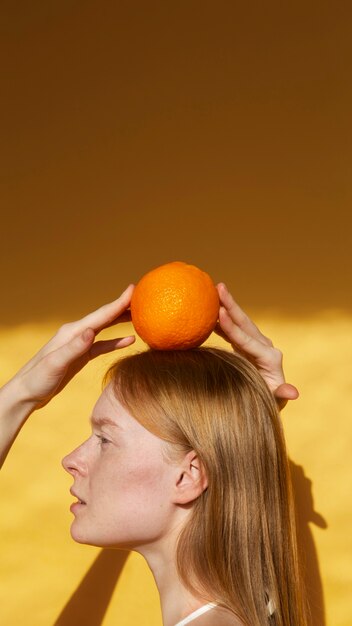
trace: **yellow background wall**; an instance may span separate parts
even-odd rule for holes
[[[1,383],[51,336],[58,324],[80,316],[114,297],[129,283],[157,264],[176,259],[197,263],[217,280],[225,280],[242,306],[284,352],[287,380],[300,388],[301,398],[286,408],[283,415],[298,502],[301,541],[305,551],[315,626],[346,626],[352,622],[349,594],[351,586],[350,407],[351,399],[350,357],[352,340],[350,180],[351,146],[351,62],[350,9],[347,3],[311,5],[298,2],[286,9],[276,3],[245,6],[231,2],[63,2],[2,3],[0,47],[3,65],[1,196],[2,233],[1,260],[3,296],[0,309]],[[28,421],[0,475],[1,623],[8,625],[160,625],[158,598],[149,571],[140,557],[73,544],[69,535],[70,481],[60,466],[60,459],[88,434],[88,418],[110,356],[89,365],[58,399]]]

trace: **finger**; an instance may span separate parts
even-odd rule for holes
[[[132,321],[131,313],[130,309],[126,309],[118,318],[115,319],[104,327],[105,330],[105,328],[109,328],[115,325],[122,323],[127,323]]]
[[[88,361],[88,352],[94,341],[95,335],[94,330],[90,328],[86,328],[83,332],[76,336],[67,343],[46,355],[45,360],[47,367],[52,368],[56,371],[64,370],[74,361],[86,353]]]
[[[276,398],[280,399],[293,400],[298,398],[300,394],[299,393],[298,389],[294,386],[288,383],[284,383],[280,385],[279,385],[275,391],[274,393],[275,397]]]
[[[275,390],[274,395],[277,405],[280,411],[286,406],[289,400],[294,400],[299,397],[299,393],[296,387],[292,385],[287,383],[283,383]]]
[[[272,348],[245,332],[244,330],[234,323],[227,310],[221,306],[219,312],[219,321],[220,327],[234,347],[239,349],[245,353],[253,356],[257,358],[262,358],[268,356]]]
[[[224,283],[219,283],[217,286],[221,304],[226,308],[233,322],[239,326],[247,335],[251,336],[267,345],[273,345],[270,339],[264,336],[256,325],[240,307],[235,301]]]
[[[213,331],[215,333],[226,341],[230,343],[231,343],[229,338],[227,334],[225,333],[221,327],[219,322],[218,321]]]
[[[56,334],[19,370],[23,373],[29,370],[44,357],[54,352],[67,344],[73,339],[81,335],[85,329],[90,328],[97,334],[102,330],[118,323],[122,323],[131,321],[131,314],[128,308],[133,291],[134,285],[131,284],[121,295],[118,299],[108,304],[104,305],[94,312],[89,314],[80,320],[66,324],[60,328]]]
[[[100,355],[108,353],[118,349],[124,348],[134,343],[135,341],[135,336],[128,336],[126,337],[113,339],[111,340],[98,341],[94,343],[90,349],[89,353],[91,359],[93,359]]]
[[[127,288],[121,295],[121,296],[112,302],[104,305],[95,311],[89,314],[77,322],[79,328],[83,329],[88,327],[93,329],[96,334],[106,327],[113,325],[115,322],[120,321],[121,314],[125,313],[130,304],[132,295],[135,286],[131,283]]]
[[[231,344],[232,348],[239,354],[243,356],[254,365],[257,366],[257,360],[255,356],[254,357],[250,355],[244,350],[239,347],[239,345],[236,345],[234,341],[231,341],[227,333],[224,332],[221,328],[220,324],[218,322],[216,326],[213,331],[227,342]]]

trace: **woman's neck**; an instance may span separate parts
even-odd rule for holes
[[[145,558],[152,572],[159,592],[163,622],[163,626],[172,626],[203,605],[205,601],[199,597],[195,596],[184,586],[179,577],[176,566],[175,551],[175,544],[169,535],[165,541],[144,547],[138,550]]]

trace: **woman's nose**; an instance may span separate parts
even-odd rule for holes
[[[83,453],[82,446],[80,446],[67,455],[62,459],[62,465],[65,470],[69,473],[74,476],[78,473],[83,475],[87,475],[87,465]]]

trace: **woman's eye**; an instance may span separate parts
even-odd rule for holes
[[[107,440],[104,436],[98,435],[95,436],[99,439],[99,445],[102,446],[105,444],[106,444],[110,443],[108,439]]]

